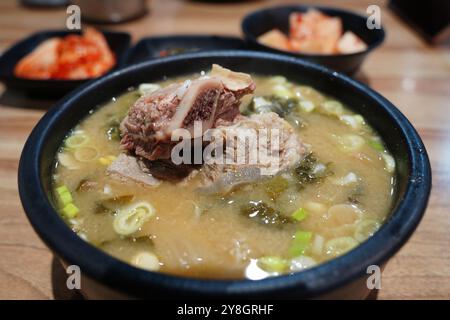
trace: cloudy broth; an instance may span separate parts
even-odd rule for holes
[[[350,250],[371,236],[380,226],[389,214],[395,182],[395,163],[379,137],[365,122],[363,118],[353,113],[338,101],[324,95],[310,87],[292,83],[281,77],[253,76],[256,86],[254,97],[263,97],[264,101],[275,101],[282,108],[291,103],[282,115],[294,128],[304,143],[310,146],[310,154],[296,170],[265,180],[242,186],[225,194],[206,194],[199,192],[195,177],[184,183],[162,182],[159,186],[153,187],[119,181],[105,174],[107,167],[121,152],[116,125],[139,96],[139,90],[128,91],[96,109],[77,126],[70,134],[60,150],[54,172],[54,196],[57,208],[70,227],[81,237],[96,247],[121,260],[145,269],[191,277],[228,279],[243,278],[258,279],[275,275],[300,271],[334,258]],[[119,211],[136,203],[149,203],[155,213],[134,232],[125,235],[118,233],[115,224]],[[254,102],[242,112],[247,114],[258,111],[258,104]],[[253,217],[265,213],[266,220]],[[175,80],[160,83],[165,86]]]

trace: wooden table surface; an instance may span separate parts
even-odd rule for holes
[[[424,141],[430,157],[433,170],[433,189],[427,211],[420,225],[410,240],[388,264],[383,274],[382,286],[377,299],[450,299],[450,85],[450,47],[431,47],[427,45],[386,7],[384,2],[347,0],[342,1],[319,1],[325,5],[334,5],[364,13],[369,4],[378,3],[382,10],[382,22],[387,30],[387,38],[383,46],[369,57],[358,77],[393,102],[409,119],[418,130]],[[50,252],[36,235],[26,218],[18,198],[17,175],[18,161],[24,142],[35,124],[54,101],[32,100],[16,92],[7,91],[0,87],[0,299],[48,299],[64,297],[58,288],[58,268]],[[240,21],[245,14],[259,7],[272,5],[281,1],[246,1],[241,3],[217,4],[177,0],[149,1],[150,14],[139,20],[115,26],[109,28],[131,32],[134,41],[147,35],[199,33],[240,35]],[[65,27],[66,9],[32,9],[19,6],[17,1],[0,1],[0,52],[27,35],[42,29],[61,29]]]

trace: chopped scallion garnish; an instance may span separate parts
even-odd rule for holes
[[[71,195],[70,192],[64,192],[59,194],[59,198],[61,206],[64,206],[70,203],[72,203],[73,200]]]
[[[300,221],[304,220],[307,216],[307,211],[303,208],[299,208],[299,209],[295,211],[292,215],[292,218],[296,220],[296,221]]]
[[[263,257],[258,259],[258,265],[264,270],[268,272],[275,272],[280,273],[286,271],[290,263],[286,260],[276,256],[266,256],[268,257]]]
[[[295,233],[292,244],[289,250],[290,255],[294,257],[298,256],[303,255],[310,244],[312,239],[312,232],[306,231],[299,231]]]
[[[79,211],[78,207],[77,207],[72,203],[68,203],[62,210],[62,212],[65,217],[69,219],[76,217]]]
[[[58,199],[58,203],[60,207],[64,207],[65,206],[73,201],[71,194],[67,186],[65,185],[56,188],[57,197]]]
[[[373,148],[378,151],[383,152],[385,149],[382,143],[378,141],[372,140],[368,140],[368,144]]]
[[[57,188],[56,187],[56,191],[59,195],[60,194],[68,192],[70,193],[70,192],[66,185],[63,185],[61,186]]]

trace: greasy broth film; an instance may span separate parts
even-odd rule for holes
[[[195,177],[183,183],[164,182],[154,187],[120,181],[107,175],[105,171],[121,152],[119,123],[140,94],[140,90],[131,90],[113,99],[93,112],[68,134],[57,156],[54,174],[54,198],[60,214],[77,234],[88,242],[115,257],[143,269],[200,278],[242,278],[257,279],[300,271],[341,255],[363,242],[377,230],[386,218],[390,210],[394,185],[395,162],[376,133],[367,125],[362,117],[352,112],[339,102],[310,87],[292,83],[280,76],[252,76],[257,86],[254,96],[240,106],[244,115],[273,111],[286,120],[309,148],[308,155],[294,168],[270,178],[241,186],[223,194],[205,194],[198,191]],[[163,87],[175,80],[158,83]],[[148,83],[140,89],[153,86]]]

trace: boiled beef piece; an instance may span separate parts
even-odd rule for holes
[[[272,112],[253,114],[248,117],[238,116],[232,124],[215,128],[215,136],[221,137],[227,147],[220,156],[235,159],[234,163],[226,163],[226,161],[215,163],[207,159],[199,173],[201,180],[200,190],[209,193],[225,193],[240,185],[249,183],[279,174],[292,168],[304,158],[309,150],[309,146],[305,144],[289,123]],[[256,134],[255,143],[249,143],[249,138],[244,132]],[[262,130],[266,130],[266,135],[258,135]],[[250,161],[250,155],[253,155],[255,161]],[[272,138],[277,140],[275,144]],[[272,133],[272,129],[277,131]],[[230,139],[235,141],[230,143]]]
[[[107,173],[110,177],[114,178],[123,182],[131,181],[139,183],[150,186],[157,186],[161,183],[151,175],[143,170],[139,162],[136,158],[132,156],[126,155],[122,153],[114,161],[107,169]]]
[[[143,96],[132,106],[121,124],[122,148],[129,153],[147,160],[165,160],[170,159],[172,147],[179,142],[170,140],[172,133],[177,129],[187,129],[191,134],[193,139],[197,138],[193,131],[194,122],[199,120],[202,124],[202,134],[207,130],[215,127],[218,123],[222,124],[232,122],[239,113],[240,99],[245,95],[252,93],[256,87],[249,75],[228,70],[214,64],[210,74],[193,80],[188,80],[182,83],[177,83]]]
[[[240,185],[250,183],[268,177],[260,171],[269,169],[270,177],[290,169],[301,161],[309,151],[309,146],[304,143],[289,123],[273,112],[254,114],[248,117],[238,115],[232,124],[221,125],[213,129],[206,134],[212,133],[218,139],[223,141],[224,150],[215,154],[216,156],[233,158],[237,162],[231,163],[222,162],[218,163],[212,162],[213,159],[206,159],[202,166],[186,164],[175,165],[169,160],[153,160],[121,154],[107,170],[108,174],[113,177],[117,177],[124,181],[129,179],[149,185],[154,185],[160,182],[156,179],[186,182],[197,175],[199,186],[199,191],[207,193],[226,193]],[[267,137],[271,136],[270,131],[277,130],[277,143],[273,144],[270,137],[266,142],[262,136],[256,136],[257,144],[248,144],[249,140],[242,130],[256,134],[262,129],[267,130]],[[250,162],[250,154],[257,155],[257,162]],[[231,145],[230,140],[235,140]],[[239,147],[241,152],[236,151]]]

